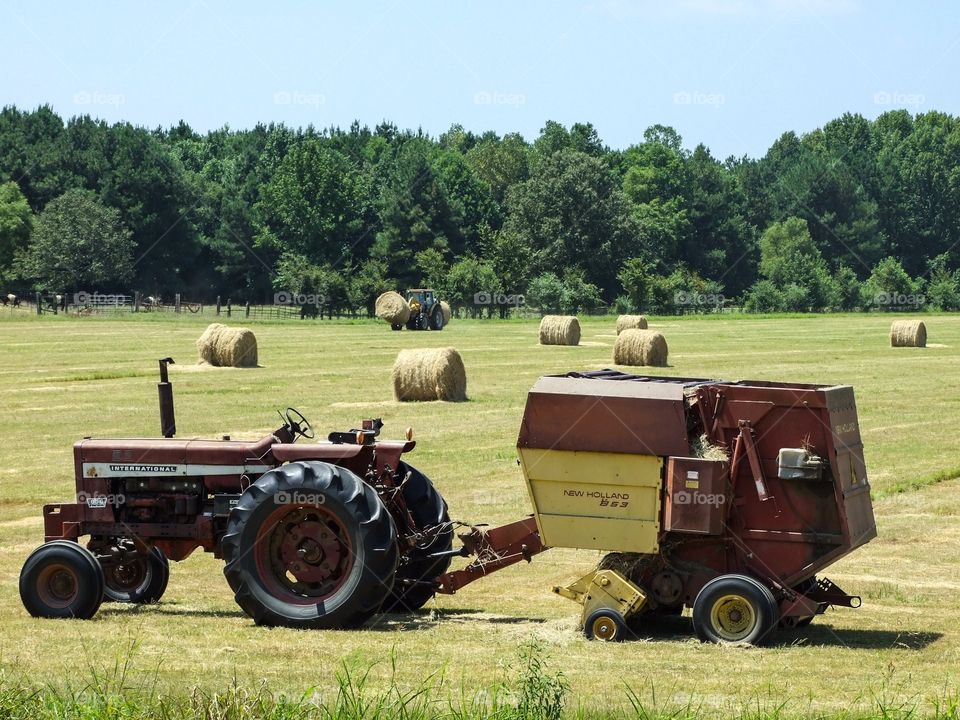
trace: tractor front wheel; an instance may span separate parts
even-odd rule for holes
[[[95,615],[101,604],[104,592],[104,577],[98,561],[90,551],[75,542],[64,540],[56,540],[40,546],[29,556],[22,569],[19,580],[21,600],[29,613],[35,617],[89,619]]]
[[[378,610],[392,587],[398,559],[397,535],[393,520],[373,488],[347,469],[321,462],[306,461],[289,463],[264,474],[245,491],[230,514],[222,548],[226,563],[224,572],[240,607],[260,625],[326,629],[359,626]]]
[[[718,576],[705,584],[696,597],[693,608],[693,626],[701,641],[722,644],[758,645],[765,641],[777,626],[779,619],[778,606],[770,590],[758,581],[744,575],[731,574]]]
[[[108,601],[139,604],[150,604],[158,602],[166,590],[169,578],[169,564],[166,557],[159,548],[153,548],[149,554],[129,553],[121,560],[112,560],[101,561],[105,581],[104,592],[104,599]]]

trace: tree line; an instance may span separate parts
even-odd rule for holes
[[[674,129],[655,124],[627,149],[610,149],[589,122],[565,126],[549,120],[531,143],[518,134],[474,133],[455,125],[437,137],[384,122],[373,128],[292,128],[279,124],[197,133],[185,123],[154,130],[80,115],[65,121],[45,105],[31,112],[7,106],[0,113],[0,279],[6,287],[64,292],[139,290],[148,294],[270,302],[277,293],[316,296],[330,313],[368,309],[380,291],[423,285],[434,287],[458,309],[505,314],[519,298],[539,308],[574,312],[596,308],[656,311],[709,311],[733,304],[755,312],[960,306],[960,121],[947,113],[890,111],[873,120],[848,113],[807,134],[786,131],[761,158],[715,158],[703,143],[689,150]]]

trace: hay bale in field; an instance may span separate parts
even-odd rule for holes
[[[625,329],[647,329],[648,325],[646,317],[643,315],[620,315],[617,320],[616,327],[617,336]]]
[[[647,366],[666,367],[668,355],[668,348],[664,336],[657,331],[638,329],[626,329],[618,337],[614,346],[614,363],[620,365]]]
[[[579,344],[581,333],[579,321],[575,316],[546,315],[542,318],[539,328],[539,344],[544,345],[560,345],[575,346]]]
[[[466,374],[462,359],[455,348],[407,349],[400,351],[394,364],[392,374],[395,398],[399,401],[424,401],[441,400],[458,402],[466,400]]]
[[[389,291],[380,295],[377,299],[375,305],[375,314],[380,318],[391,324],[405,324],[410,316],[410,308],[407,302],[399,293],[393,291]]]
[[[926,347],[927,339],[927,334],[925,325],[922,321],[912,320],[897,320],[892,323],[890,331],[890,339],[891,347]]]
[[[445,301],[440,301],[440,305],[443,318],[443,322],[444,326],[448,325],[452,317],[452,310],[450,305]]]
[[[217,323],[212,323],[204,332],[196,342],[201,361],[213,366],[228,367],[258,367],[258,353],[256,337],[252,331],[246,328],[238,327],[230,327]]]

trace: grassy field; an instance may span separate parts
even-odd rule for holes
[[[529,513],[514,447],[526,391],[540,374],[609,366],[614,335],[612,318],[586,318],[580,347],[538,347],[535,321],[455,321],[442,333],[391,332],[382,324],[365,321],[251,323],[259,336],[261,369],[213,369],[196,367],[194,342],[204,326],[201,318],[38,318],[6,310],[0,313],[0,403],[5,440],[0,458],[0,682],[83,687],[96,672],[109,673],[118,657],[129,662],[131,677],[148,677],[167,693],[194,686],[214,691],[231,683],[283,692],[335,692],[335,671],[342,661],[370,668],[370,687],[417,687],[429,673],[442,673],[459,694],[480,692],[509,677],[520,644],[539,637],[552,670],[565,673],[574,708],[628,707],[626,686],[656,708],[695,706],[726,713],[751,708],[787,715],[916,708],[927,712],[937,703],[955,703],[960,682],[960,528],[957,496],[960,472],[960,316],[928,317],[931,348],[891,350],[887,341],[890,315],[662,319],[653,323],[671,345],[669,374],[854,384],[881,536],[827,573],[843,587],[865,597],[861,610],[832,610],[805,631],[782,632],[771,647],[746,649],[706,646],[691,638],[687,617],[650,632],[648,639],[616,645],[589,643],[577,633],[577,606],[550,593],[549,587],[572,580],[596,563],[597,553],[554,550],[437,601],[413,617],[385,616],[359,632],[306,632],[259,629],[235,606],[218,561],[199,553],[172,568],[170,588],[160,605],[140,608],[106,605],[92,622],[32,620],[21,607],[16,582],[23,559],[42,539],[40,505],[73,496],[71,444],[82,436],[156,436],[156,358],[173,355],[180,436],[258,437],[276,425],[276,407],[297,406],[320,430],[349,429],[362,417],[383,416],[387,438],[412,425],[420,445],[409,458],[438,484],[459,521],[501,523]],[[460,350],[469,373],[468,404],[397,404],[392,399],[389,371],[398,348],[452,344]]]

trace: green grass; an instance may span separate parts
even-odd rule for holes
[[[828,575],[845,589],[865,596],[861,610],[833,610],[802,632],[782,632],[772,647],[745,650],[702,645],[691,638],[688,618],[650,629],[646,639],[612,646],[587,642],[577,633],[577,606],[549,592],[594,565],[598,553],[556,549],[481,581],[411,617],[389,616],[355,632],[303,632],[257,628],[235,606],[219,561],[199,553],[172,567],[170,590],[157,607],[107,606],[89,623],[29,619],[17,595],[17,577],[24,558],[42,539],[40,505],[72,497],[72,443],[83,436],[156,436],[158,428],[154,374],[157,359],[172,354],[180,436],[257,437],[275,426],[277,407],[298,406],[322,432],[353,427],[362,417],[383,416],[385,437],[399,437],[411,425],[419,444],[410,459],[440,486],[457,520],[502,523],[530,512],[513,448],[527,389],[540,374],[609,366],[614,337],[612,318],[586,318],[580,348],[538,347],[535,321],[455,321],[441,333],[394,333],[371,321],[249,322],[259,336],[261,369],[197,369],[193,344],[207,321],[196,317],[38,318],[8,311],[0,313],[0,402],[5,442],[0,458],[0,692],[0,717],[7,716],[3,699],[19,692],[54,704],[90,686],[90,672],[108,672],[134,641],[128,677],[149,678],[144,704],[161,695],[174,704],[237,692],[271,702],[315,692],[332,702],[339,692],[338,667],[364,671],[365,691],[373,698],[412,692],[442,674],[443,684],[430,690],[432,713],[449,698],[484,697],[516,674],[517,647],[539,637],[552,673],[562,673],[569,685],[567,713],[591,713],[614,707],[626,717],[770,716],[955,714],[960,650],[960,526],[956,499],[960,466],[960,316],[926,316],[932,348],[889,349],[889,315],[667,318],[652,322],[669,339],[671,365],[662,374],[854,384],[881,537],[831,568]],[[452,344],[460,350],[469,373],[468,404],[395,404],[388,372],[398,348]],[[80,704],[101,702],[80,692]]]

